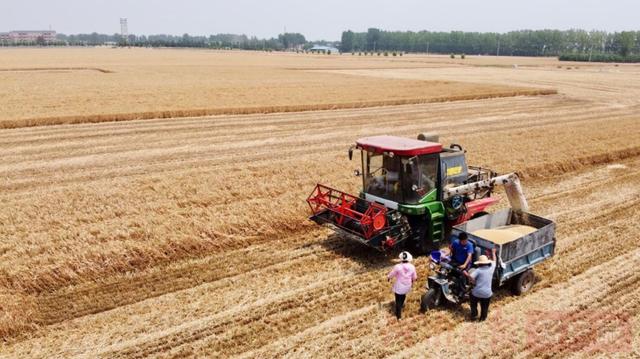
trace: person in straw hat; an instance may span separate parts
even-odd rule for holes
[[[401,318],[401,314],[407,294],[411,289],[413,284],[417,279],[417,274],[414,265],[410,263],[412,261],[412,257],[410,253],[406,251],[402,251],[399,256],[401,263],[396,264],[387,276],[388,282],[395,278],[395,280],[392,289],[395,295],[395,315],[399,321]]]
[[[492,283],[493,275],[496,265],[496,250],[495,247],[490,251],[492,257],[491,260],[485,255],[480,255],[478,259],[474,264],[479,267],[470,274],[464,272],[474,286],[471,292],[470,299],[471,315],[470,320],[476,320],[478,313],[478,303],[480,303],[481,312],[479,320],[482,321],[486,320],[488,314],[490,301],[493,294],[492,289]]]

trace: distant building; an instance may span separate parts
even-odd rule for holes
[[[339,53],[339,49],[338,49],[334,47],[318,45],[314,45],[313,47],[308,50],[309,51],[315,53],[317,52],[322,53],[326,53],[330,51],[332,53]]]
[[[4,33],[0,33],[0,40],[4,43],[12,44],[31,43],[37,43],[38,41],[42,41],[45,43],[51,43],[56,41],[56,32],[52,30],[23,30],[19,31],[12,31]]]

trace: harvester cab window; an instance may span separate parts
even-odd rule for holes
[[[456,187],[465,184],[468,178],[468,170],[464,153],[460,151],[458,151],[451,153],[442,153],[441,155],[442,167],[441,165],[443,188]]]
[[[372,152],[364,151],[364,191],[371,195],[401,203],[417,203],[437,186],[438,155],[426,155],[410,157],[390,156]]]
[[[403,187],[404,202],[409,203],[417,203],[426,195],[436,187],[438,158],[437,156],[429,155],[423,155],[404,159],[402,160],[404,172],[402,177],[403,179]]]
[[[413,157],[411,158],[404,158],[401,160],[403,168],[403,177],[402,187],[404,200],[405,202],[414,203],[420,200],[420,195],[418,194],[419,188],[418,190],[420,179],[420,174],[417,157]]]
[[[365,190],[369,194],[383,198],[399,202],[402,196],[400,179],[401,175],[402,166],[400,158],[387,156],[372,152],[367,151],[364,170],[365,174],[364,178]]]
[[[426,194],[436,188],[437,180],[438,161],[439,159],[437,155],[424,155],[419,157],[420,169],[420,181],[418,187]]]

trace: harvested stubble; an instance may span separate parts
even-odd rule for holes
[[[640,228],[640,188],[638,184],[640,123],[637,110],[610,91],[611,105],[603,102],[604,94],[593,88],[597,101],[589,101],[583,91],[564,83],[561,96],[512,98],[319,112],[214,117],[210,119],[158,120],[16,129],[0,131],[0,181],[2,255],[0,285],[15,304],[7,307],[2,332],[10,342],[2,346],[2,355],[44,357],[80,355],[110,357],[173,356],[227,356],[262,357],[287,356],[383,357],[405,350],[416,353],[448,330],[461,331],[467,307],[440,309],[425,316],[418,314],[418,290],[409,295],[405,322],[396,323],[390,311],[391,292],[384,276],[392,261],[307,223],[304,199],[317,180],[356,193],[358,184],[349,171],[357,164],[345,161],[345,150],[356,137],[387,133],[413,137],[426,129],[442,133],[444,142],[455,141],[466,146],[471,162],[504,171],[516,170],[525,174],[525,190],[534,211],[558,222],[558,255],[537,269],[538,279],[534,293],[520,300],[500,291],[494,301],[490,323],[500,324],[496,316],[501,310],[514,318],[553,298],[567,304],[575,294],[588,309],[589,278],[601,275],[625,285],[637,285],[624,266],[601,265],[608,261],[629,261],[628,253],[638,248],[633,238]],[[620,291],[603,291],[597,301],[615,309]],[[482,348],[484,353],[507,356],[521,351],[519,341],[502,351]],[[570,339],[591,345],[581,331],[568,333]],[[426,258],[415,260],[422,281],[426,275]],[[620,308],[634,318],[639,317],[636,303]],[[576,348],[564,343],[558,347],[563,354]],[[613,333],[608,325],[598,325],[599,333]],[[523,348],[523,355],[535,355],[537,348]],[[32,313],[21,315],[23,305]],[[626,82],[611,84],[626,89]]]
[[[635,269],[640,263],[640,250],[636,249],[609,262],[602,262],[576,277],[569,283],[562,283],[545,289],[517,301],[511,302],[501,307],[488,322],[481,324],[462,324],[451,331],[434,336],[398,354],[396,358],[419,355],[434,356],[461,356],[539,357],[576,355],[581,356],[616,356],[620,357],[637,355],[638,346],[635,324],[640,317],[640,276]],[[618,262],[626,263],[622,269]],[[475,345],[468,345],[470,341]]]

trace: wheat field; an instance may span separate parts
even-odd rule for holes
[[[71,88],[61,97],[38,98],[33,105],[2,97],[11,106],[2,119],[17,125],[0,130],[0,357],[554,357],[555,356],[640,356],[640,298],[636,267],[640,263],[635,231],[640,229],[640,65],[568,65],[551,59],[469,57],[463,61],[417,55],[402,58],[161,50],[155,70],[161,75],[145,78],[141,88],[168,78],[170,87],[147,88],[160,99],[186,91],[176,106],[218,108],[233,103],[247,106],[281,106],[279,94],[294,90],[286,105],[360,102],[362,107],[87,123],[85,115],[159,111],[160,102],[132,104],[135,100],[118,98],[102,108],[83,99],[102,100],[66,77],[81,72],[111,75],[89,70],[26,70],[31,82],[6,87],[5,79],[17,76],[16,68],[102,68],[124,73],[149,54],[142,50],[105,57],[104,50],[19,50],[1,58],[0,91],[23,97],[40,79],[40,71],[60,77]],[[404,321],[397,322],[391,312],[393,297],[385,277],[394,260],[337,236],[306,220],[308,209],[304,200],[318,181],[351,192],[359,191],[345,150],[359,137],[385,133],[413,138],[419,132],[439,132],[443,143],[462,143],[470,163],[521,174],[532,212],[557,221],[557,255],[536,269],[536,284],[531,292],[521,298],[500,290],[494,298],[489,320],[482,324],[465,323],[468,305],[418,313],[420,289],[428,274],[426,258],[415,259],[421,285],[408,295]],[[219,61],[222,73],[225,66],[240,66],[227,74],[235,80],[242,65],[251,84],[235,87],[228,103],[198,102],[201,91],[220,91],[220,84],[199,88],[188,81],[198,61]],[[420,88],[449,96],[446,102],[388,103],[386,107],[363,101],[384,101],[391,92],[400,98],[428,98],[414,95]],[[546,95],[463,97],[474,89],[547,91]],[[67,124],[41,120],[55,116],[77,116],[83,120]],[[256,92],[256,103],[245,104],[239,94]],[[61,98],[79,102],[66,114]],[[250,90],[256,83],[269,88],[268,94]],[[192,62],[180,77],[179,61]],[[28,51],[43,51],[47,60]]]
[[[308,69],[367,69],[379,67],[390,68],[425,66],[406,62],[396,62],[373,57],[363,59],[349,55],[339,56],[297,54],[293,53],[280,54],[228,51],[143,49],[76,49],[0,49],[0,106],[4,109],[0,115],[0,129],[44,125],[217,115],[307,111],[435,102],[454,100],[545,94],[554,93],[553,89],[452,81],[418,80],[389,80],[377,78],[312,72]]]

